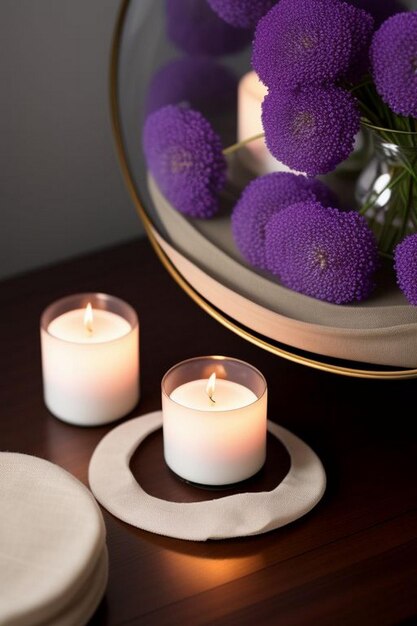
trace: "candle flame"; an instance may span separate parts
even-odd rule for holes
[[[214,397],[216,379],[216,375],[214,371],[210,376],[206,387],[206,392],[210,398],[211,402],[215,403]]]
[[[93,332],[93,312],[91,303],[88,303],[85,310],[84,317],[84,325],[89,335]]]

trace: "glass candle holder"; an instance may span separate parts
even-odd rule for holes
[[[97,293],[82,293],[60,299],[46,308],[41,317],[41,344],[44,400],[47,407],[55,416],[69,423],[85,426],[93,426],[108,423],[125,415],[133,409],[139,400],[139,325],[136,313],[129,304],[113,296]]]
[[[222,356],[207,356],[190,359],[174,366],[165,375],[162,381],[162,398],[164,457],[169,468],[181,478],[194,483],[210,486],[228,485],[242,481],[256,474],[264,465],[266,454],[267,405],[267,385],[264,377],[256,368],[240,360]]]

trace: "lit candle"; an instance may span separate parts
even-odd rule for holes
[[[263,98],[267,95],[267,89],[263,83],[259,80],[257,75],[253,70],[243,76],[239,82],[238,93],[238,141],[241,141],[263,132],[262,119],[261,120]],[[247,167],[257,175],[261,175],[276,171],[293,171],[273,157],[266,146],[264,138],[249,142],[239,152],[239,157],[246,167]]]
[[[185,383],[176,388],[170,395],[171,400],[185,407],[201,410],[207,410],[212,412],[225,411],[238,408],[249,405],[258,399],[255,395],[249,388],[229,380],[217,379],[214,372],[208,381],[205,379],[196,380]]]
[[[49,410],[62,420],[79,425],[95,425],[107,423],[121,417],[134,408],[139,398],[139,328],[136,313],[128,304],[116,298],[102,294],[79,294],[58,301],[46,309],[41,318],[41,340],[44,399]]]
[[[168,371],[162,382],[162,397],[164,452],[166,463],[176,474],[189,481],[205,485],[224,485],[239,482],[257,473],[264,464],[266,451],[266,424],[267,390],[265,379],[259,371],[244,362],[224,357],[202,357],[182,362]]]

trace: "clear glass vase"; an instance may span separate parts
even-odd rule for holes
[[[417,231],[417,132],[396,131],[368,126],[372,148],[370,159],[358,179],[356,190],[356,199],[359,205],[359,210],[367,219],[377,238],[380,252],[391,255],[397,243],[407,235]]]

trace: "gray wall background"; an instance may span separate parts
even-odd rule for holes
[[[120,0],[0,0],[0,74],[1,82],[0,117],[0,278],[5,277],[134,237],[141,233],[141,227],[122,180],[113,144],[108,103],[108,65],[112,34]],[[408,5],[417,10],[417,0],[408,0]]]
[[[1,86],[0,109],[0,278],[137,236],[141,231],[140,224],[122,180],[113,144],[108,103],[108,64],[112,33],[120,0],[0,0],[0,68]]]

